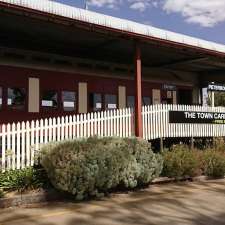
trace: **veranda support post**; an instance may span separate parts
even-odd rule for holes
[[[142,117],[142,83],[141,58],[141,52],[140,45],[137,41],[135,44],[135,88],[136,92],[135,101],[135,135],[142,138],[143,136]]]

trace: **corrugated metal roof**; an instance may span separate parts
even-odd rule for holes
[[[225,54],[225,45],[219,44],[188,36],[160,29],[150,26],[146,25],[123,19],[113,17],[105,15],[82,9],[51,1],[47,0],[0,0],[2,2],[11,4],[31,9],[36,10],[55,15],[61,16],[80,21],[94,24],[123,31],[145,36],[148,37],[158,38],[163,40],[175,42],[181,44],[183,44],[208,50],[223,53]]]

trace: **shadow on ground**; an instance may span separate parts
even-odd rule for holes
[[[190,225],[225,225],[225,180],[213,181],[200,183],[174,184],[159,186],[155,186],[141,191],[128,194],[120,194],[116,195],[111,198],[100,201],[93,201],[85,203],[58,203],[26,209],[12,209],[0,211],[0,225],[76,225]]]

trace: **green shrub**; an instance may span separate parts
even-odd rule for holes
[[[196,150],[190,150],[188,146],[184,145],[175,145],[177,146],[173,146],[171,150],[163,153],[163,159],[164,163],[162,176],[166,176],[171,178],[175,178],[177,179],[187,177],[193,177],[201,174],[201,167],[202,169],[201,160],[201,153]]]
[[[0,189],[11,191],[15,190],[20,191],[20,192],[28,189],[32,189],[39,188],[45,185],[47,176],[44,175],[44,170],[33,168],[25,168],[27,169],[18,170],[14,170],[8,171],[4,173],[0,173]]]
[[[213,149],[217,151],[225,153],[225,143],[224,138],[220,137],[216,138],[214,138],[214,140]]]
[[[204,174],[210,177],[219,178],[224,177],[225,173],[225,155],[224,153],[220,151],[216,151],[213,149],[209,149],[204,152],[203,156]]]
[[[110,190],[118,187],[133,188],[139,185],[147,184],[160,174],[162,167],[162,158],[154,154],[151,150],[149,144],[145,141],[134,138],[129,139],[115,138],[101,138],[93,137],[91,138],[50,144],[42,148],[41,164],[45,168],[53,186],[60,190],[74,194],[77,200],[81,200],[90,196],[97,196]]]

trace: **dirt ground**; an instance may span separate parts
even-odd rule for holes
[[[109,198],[106,198],[100,201],[93,201],[82,203],[52,203],[48,205],[34,205],[27,208],[19,208],[0,210],[0,225],[221,225],[225,225],[225,180],[213,180],[201,182],[155,185],[147,189],[136,192],[125,194],[116,194]]]

